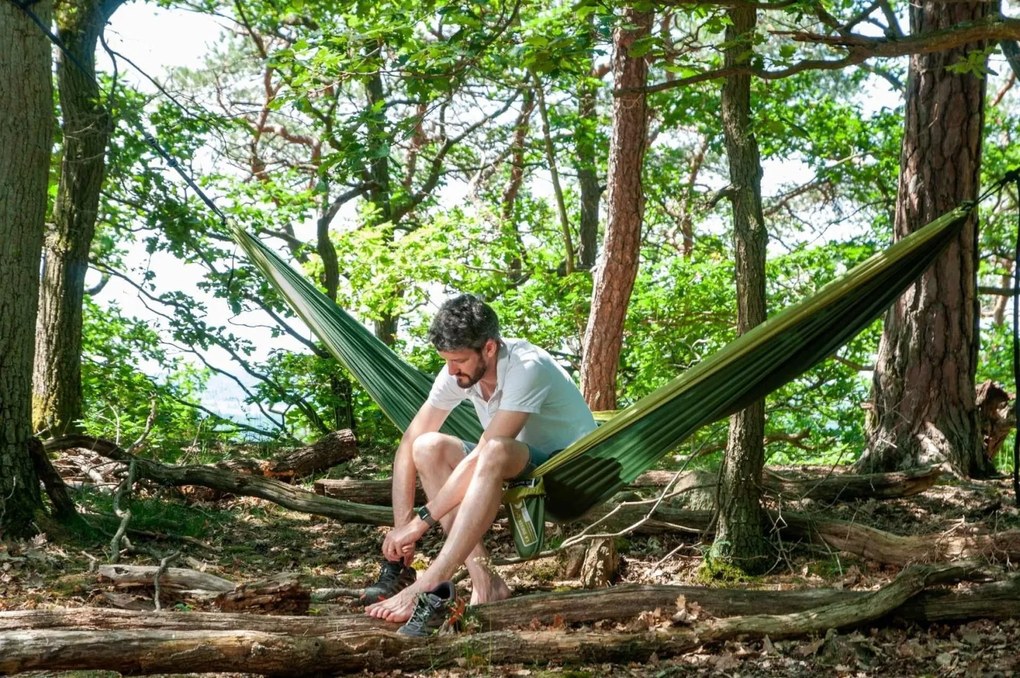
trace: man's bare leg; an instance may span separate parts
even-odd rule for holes
[[[403,622],[410,618],[418,593],[432,590],[440,583],[450,578],[457,568],[479,545],[483,536],[494,520],[501,501],[503,480],[515,476],[526,467],[529,457],[528,447],[516,440],[502,438],[488,441],[472,456],[476,458],[467,488],[443,547],[431,566],[420,575],[415,583],[391,598],[368,607],[365,611],[372,616],[394,622]],[[440,492],[450,489],[447,485],[458,484],[464,469],[457,468]]]
[[[431,434],[413,448],[415,466],[427,497],[433,500],[457,469],[459,476],[471,477],[478,455],[465,456],[462,440],[441,434]],[[472,581],[472,593],[470,601],[472,605],[509,598],[510,589],[496,571],[491,568],[488,554],[480,538],[478,543],[463,562]],[[459,507],[449,512],[440,519],[444,532],[449,535],[456,519]]]

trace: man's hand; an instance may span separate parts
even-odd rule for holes
[[[385,537],[382,547],[382,553],[386,559],[392,561],[402,560],[408,565],[413,558],[416,543],[429,527],[421,520],[412,520],[401,527],[390,530]]]

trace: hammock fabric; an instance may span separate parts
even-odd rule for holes
[[[627,485],[700,427],[738,411],[815,366],[873,321],[931,264],[958,233],[975,205],[960,206],[862,263],[809,298],[787,308],[620,413],[536,469],[533,476],[543,478],[547,493],[546,512],[554,521],[574,520]],[[321,341],[352,373],[397,426],[404,430],[428,395],[432,380],[402,359],[271,250],[247,232],[235,228],[234,237]],[[444,431],[465,439],[478,439],[482,429],[470,408],[462,407],[452,412]]]

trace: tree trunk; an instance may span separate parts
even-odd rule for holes
[[[501,198],[500,221],[499,229],[507,241],[506,269],[508,282],[513,285],[518,285],[525,280],[523,255],[526,250],[515,217],[518,196],[525,176],[525,157],[531,116],[535,107],[535,90],[529,87],[524,91],[521,109],[514,126],[514,132],[509,151],[509,178]]]
[[[889,470],[946,462],[958,473],[974,477],[990,470],[982,454],[975,405],[975,371],[978,348],[976,278],[977,212],[970,216],[958,238],[928,271],[895,303],[886,316],[873,382],[873,403],[869,415],[869,449],[857,465],[864,470]],[[901,238],[964,201],[978,196],[984,109],[985,79],[979,75],[951,71],[984,45],[974,45],[910,57],[905,126],[895,222],[895,237]],[[913,34],[923,34],[940,30],[960,22],[981,20],[993,11],[992,2],[913,3],[909,8]]]
[[[727,76],[722,89],[722,116],[730,173],[734,231],[738,333],[745,333],[765,321],[765,266],[767,237],[761,203],[761,168],[759,151],[752,131],[750,93],[750,75],[745,72]],[[711,553],[712,559],[732,564],[747,572],[761,572],[769,566],[768,545],[762,528],[761,477],[764,460],[764,401],[759,401],[731,417],[727,447],[720,476],[719,497],[719,522]],[[749,66],[757,17],[753,5],[728,9],[731,21],[726,31],[725,63],[727,67]]]
[[[0,241],[3,245],[3,263],[0,272],[0,538],[23,537],[33,534],[35,513],[42,508],[41,494],[28,447],[32,436],[31,405],[35,324],[38,306],[39,273],[47,200],[48,177],[51,153],[53,111],[50,44],[45,35],[15,3],[1,3],[0,14],[0,101],[4,102],[4,113],[0,118]],[[29,6],[45,25],[49,25],[53,9],[50,0],[42,0]]]
[[[57,75],[62,123],[62,141],[60,175],[51,228],[45,238],[33,378],[33,424],[37,431],[46,430],[51,437],[78,432],[82,411],[81,355],[82,345],[82,307],[89,254],[95,230],[100,193],[104,175],[106,149],[111,130],[110,116],[100,103],[95,71],[95,51],[100,34],[120,0],[81,0],[60,5],[56,14],[59,36],[75,61],[60,52],[58,57]]]
[[[578,117],[575,130],[575,138],[576,168],[580,208],[578,254],[578,268],[589,272],[596,262],[601,191],[598,178],[598,165],[596,147],[596,141],[598,122],[596,103],[598,89],[594,73],[584,79],[580,85],[578,95]],[[586,26],[589,36],[595,41],[594,14],[590,14]]]
[[[586,401],[593,410],[611,410],[616,408],[616,379],[627,308],[637,273],[644,202],[642,183],[642,166],[647,143],[648,112],[647,99],[643,89],[647,82],[647,62],[644,56],[630,56],[630,50],[636,42],[650,35],[653,13],[626,8],[615,32],[613,67],[616,89],[613,107],[613,124],[608,171],[607,222],[602,254],[594,282],[592,307],[584,337],[581,373],[582,390]]]
[[[365,83],[367,97],[366,104],[366,127],[370,161],[367,166],[365,180],[368,186],[368,200],[374,210],[373,223],[378,224],[391,222],[393,215],[390,168],[390,153],[391,135],[388,129],[386,114],[386,94],[382,75],[378,70],[369,74]],[[381,316],[373,320],[374,335],[387,346],[394,346],[398,328],[398,318],[384,309],[378,309]],[[384,47],[381,43],[368,45],[366,49],[370,54],[369,59],[374,59],[376,50],[380,50]]]

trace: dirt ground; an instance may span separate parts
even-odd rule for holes
[[[313,604],[312,614],[329,616],[359,611],[353,592],[375,578],[383,529],[347,524],[289,511],[262,500],[242,497],[211,497],[202,492],[185,492],[149,487],[123,500],[138,515],[132,550],[121,558],[123,563],[157,565],[160,557],[179,552],[173,566],[195,568],[240,583],[287,572],[295,574],[310,588],[342,588],[353,593],[324,604]],[[881,624],[781,642],[765,639],[730,642],[678,657],[651,658],[637,665],[511,665],[453,668],[417,673],[390,672],[364,675],[495,676],[818,676],[1020,676],[1020,600],[1017,619],[1000,622],[977,620],[957,625],[910,626]],[[109,537],[116,525],[103,492],[90,491],[80,505],[96,531],[89,535],[42,535],[28,542],[0,542],[0,610],[90,606],[152,609],[151,591],[128,596],[96,578],[95,565],[109,562]],[[855,521],[901,535],[930,534],[963,529],[996,530],[1020,528],[1020,519],[1009,480],[958,482],[944,478],[937,486],[917,497],[883,501],[868,500],[834,505],[794,506],[824,516]],[[873,590],[889,582],[899,570],[803,544],[783,544],[770,574],[724,585],[759,589],[822,588]],[[622,560],[616,583],[699,585],[698,569],[706,542],[695,533],[664,536],[630,536],[616,541]],[[499,567],[517,595],[579,587],[580,582],[565,578],[567,557],[561,556]],[[511,539],[499,523],[488,541],[496,564],[513,556]],[[421,547],[417,566],[424,567],[439,548],[437,536],[427,536]],[[204,609],[202,601],[163,600],[165,609]],[[58,675],[101,677],[118,675],[91,671]],[[468,597],[469,581],[459,581],[460,595]],[[1014,563],[994,563],[1008,573]],[[615,623],[599,622],[597,628],[612,629]],[[551,540],[567,536],[553,530]]]

